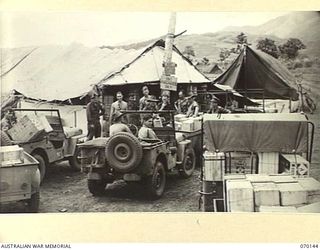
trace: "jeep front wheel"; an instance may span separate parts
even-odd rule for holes
[[[151,199],[156,199],[160,198],[163,194],[165,189],[166,181],[166,172],[163,164],[159,161],[157,161],[154,168],[153,173],[152,175],[147,177],[146,180],[146,187],[148,194]]]
[[[35,153],[31,155],[39,162],[38,168],[40,172],[40,182],[42,182],[45,177],[46,173],[46,162],[43,156],[39,154]]]
[[[88,180],[88,188],[90,192],[93,196],[101,196],[104,192],[107,184],[105,180]]]
[[[179,168],[179,174],[184,178],[188,178],[193,174],[195,167],[196,160],[196,156],[193,148],[187,148],[185,151],[184,158],[182,164]]]

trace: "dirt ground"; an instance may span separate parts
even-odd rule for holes
[[[52,166],[49,175],[41,187],[41,195],[40,212],[44,213],[49,212],[194,212],[198,211],[200,182],[199,181],[200,171],[198,167],[190,179],[181,179],[177,173],[173,173],[168,176],[166,192],[162,198],[155,201],[146,200],[143,187],[137,184],[128,185],[123,182],[118,182],[108,185],[104,195],[100,197],[94,197],[89,193],[85,174],[78,172],[73,172],[69,167],[67,162],[63,162]],[[314,122],[315,126],[315,133],[313,155],[310,175],[320,181],[320,115],[318,114],[309,116],[310,120]],[[0,212],[5,213],[12,212],[17,213],[25,211],[22,203],[15,203],[5,205],[0,208]]]

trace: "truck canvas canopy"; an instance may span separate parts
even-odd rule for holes
[[[301,153],[308,153],[308,126],[309,122],[304,114],[267,114],[204,114],[204,142],[208,150],[213,152],[217,150],[224,152],[233,151],[268,152]]]

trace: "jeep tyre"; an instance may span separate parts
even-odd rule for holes
[[[40,193],[38,190],[36,193],[32,194],[30,199],[27,202],[27,204],[28,212],[33,213],[37,213],[39,209],[40,199]]]
[[[81,169],[81,164],[80,159],[77,158],[80,157],[80,153],[81,151],[79,147],[76,147],[75,150],[74,155],[70,157],[69,156],[68,162],[69,160],[69,164],[72,169],[76,171],[80,171]]]
[[[0,145],[3,146],[8,146],[12,145],[12,143],[9,137],[6,133],[7,132],[1,131],[0,130],[1,134],[1,140]]]
[[[125,173],[130,171],[137,167],[141,161],[143,154],[143,150],[139,140],[135,136],[130,133],[124,132],[120,132],[110,137],[106,144],[106,150],[105,152],[106,156],[106,160],[110,167],[111,167],[118,171],[118,172]]]
[[[184,178],[188,178],[191,177],[194,171],[196,163],[196,156],[193,148],[188,148],[185,150],[184,157],[182,164],[179,168],[179,172],[180,176]]]
[[[149,198],[152,199],[156,199],[160,198],[163,194],[165,189],[166,181],[166,172],[163,164],[159,161],[157,161],[154,168],[153,172],[151,176],[146,177],[146,189],[148,193]]]
[[[105,191],[106,186],[107,182],[104,180],[87,180],[88,188],[90,192],[93,196],[101,196]]]
[[[38,170],[39,168],[40,174],[40,181],[42,184],[42,182],[46,175],[47,170],[46,167],[46,162],[43,156],[39,155],[41,154],[39,154],[35,153],[31,155],[39,162]]]

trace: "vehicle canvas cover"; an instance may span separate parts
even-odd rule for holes
[[[297,153],[307,152],[308,144],[308,120],[304,115],[300,114],[215,114],[204,114],[204,142],[209,151],[214,151],[218,150],[223,152],[234,151],[267,152],[280,152],[293,153],[293,149]]]

